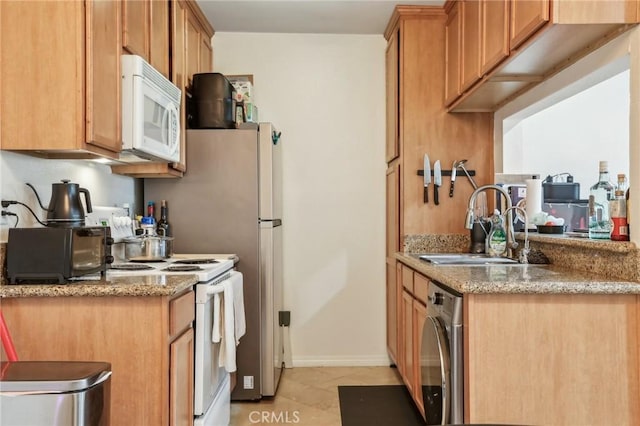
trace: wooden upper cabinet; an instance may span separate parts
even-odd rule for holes
[[[119,33],[120,7],[117,2],[97,2],[87,2],[86,8],[90,11],[87,15],[87,69],[85,77],[86,83],[86,142],[95,145],[117,153],[122,147],[121,128],[121,100],[120,93],[121,89],[120,38]]]
[[[176,86],[181,89],[181,109],[180,113],[181,125],[181,133],[180,137],[181,151],[181,159],[179,163],[174,163],[172,167],[183,172],[186,170],[186,89],[187,82],[186,75],[186,20],[187,12],[185,3],[176,0],[172,2],[171,15],[171,37],[172,41],[171,48],[172,56],[171,79]]]
[[[461,92],[465,91],[480,79],[481,75],[480,68],[481,46],[481,3],[476,0],[465,0],[460,4],[461,8],[462,18],[461,26],[462,30],[461,49]]]
[[[151,0],[150,7],[149,62],[155,69],[162,73],[165,77],[170,78],[170,66],[169,62],[170,40],[170,35],[169,0]]]
[[[200,58],[200,72],[203,73],[207,72],[211,72],[213,68],[213,54],[210,40],[205,34],[201,34]]]
[[[19,151],[45,157],[68,158],[94,158],[98,156],[114,157],[121,149],[120,124],[120,89],[121,15],[120,2],[17,2],[0,1],[0,49],[5,60],[0,61],[0,109],[2,118],[0,122],[0,145],[2,149]]]
[[[509,41],[511,50],[515,49],[519,46],[537,31],[537,30],[548,22],[550,17],[550,0],[512,0],[510,12],[510,37]]]
[[[460,81],[461,47],[461,17],[459,12],[460,6],[460,2],[455,2],[449,12],[445,26],[445,104],[449,106],[461,93]]]
[[[142,57],[166,77],[169,78],[169,0],[127,0],[122,2],[122,46],[125,51]]]
[[[187,87],[191,87],[193,75],[200,72],[200,48],[201,46],[199,26],[196,19],[193,15],[189,14],[188,13],[186,23],[186,64],[187,70],[186,74],[187,78]]]
[[[149,26],[149,0],[127,0],[122,2],[122,46],[129,53],[141,56],[148,61],[149,59],[149,46],[148,42]]]
[[[389,259],[393,258],[396,252],[400,251],[400,228],[399,224],[400,216],[400,164],[394,163],[387,169],[386,176],[386,211],[387,251],[386,255]]]
[[[509,8],[510,2],[506,0],[480,0],[481,12],[481,26],[482,30],[481,39],[481,72],[483,75],[491,70],[504,59],[509,56]]]
[[[399,156],[399,54],[399,49],[400,45],[399,40],[399,32],[395,31],[389,40],[385,55],[386,71],[386,151],[385,158],[388,163]]]

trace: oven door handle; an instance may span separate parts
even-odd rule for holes
[[[209,286],[206,291],[207,295],[213,295],[221,293],[224,291],[224,287],[221,285],[224,281],[216,285]]]

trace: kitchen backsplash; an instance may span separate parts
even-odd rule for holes
[[[89,191],[92,204],[106,206],[120,206],[124,203],[128,203],[134,213],[142,212],[142,180],[120,175],[112,174],[108,166],[96,162],[85,160],[65,160],[43,159],[5,151],[0,151],[0,198],[4,200],[15,200],[27,204],[38,216],[41,220],[47,217],[38,203],[35,194],[25,183],[31,183],[37,191],[43,204],[47,205],[51,196],[51,185],[65,179],[78,184]],[[39,226],[37,222],[24,206],[14,204],[3,210],[18,214],[18,227],[30,227]],[[16,217],[12,216],[0,217],[0,242],[7,242],[8,228],[15,226]]]

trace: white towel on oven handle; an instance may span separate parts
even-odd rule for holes
[[[228,372],[232,372],[236,371],[236,348],[240,338],[246,333],[246,324],[244,308],[243,289],[243,280],[242,274],[238,272],[234,272],[229,279],[219,284],[223,287],[222,293],[218,293],[214,295],[214,325],[212,333],[212,341],[215,343],[220,342],[219,360],[218,365],[225,368]],[[216,296],[218,299],[216,303]]]

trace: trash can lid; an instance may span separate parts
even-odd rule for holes
[[[11,392],[51,393],[68,392],[83,390],[87,389],[107,379],[111,374],[111,364],[106,362],[55,361],[20,361],[16,362],[0,362],[0,394]]]

